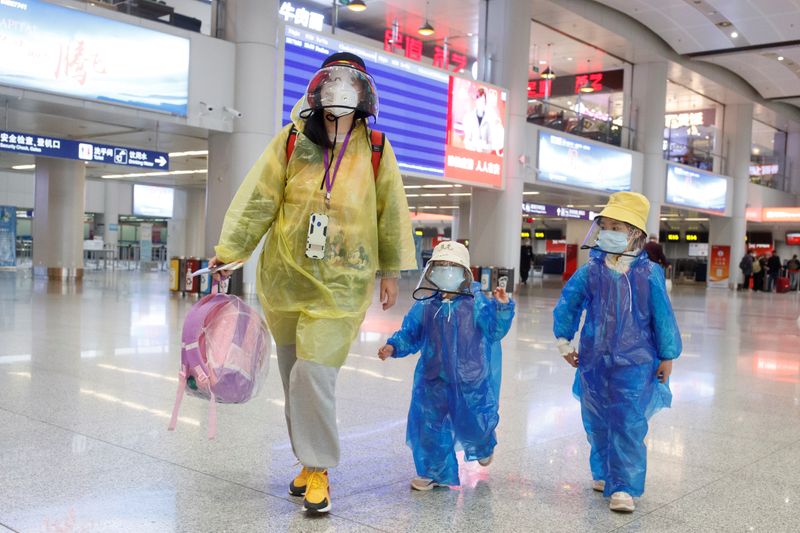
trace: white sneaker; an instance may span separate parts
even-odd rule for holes
[[[479,461],[478,462],[481,466],[486,467],[488,466],[492,463],[493,459],[493,454],[483,458],[477,460]]]
[[[447,486],[437,483],[432,479],[421,477],[414,477],[411,482],[411,489],[419,491],[428,491],[434,488]]]
[[[592,487],[593,490],[597,492],[604,492],[605,486],[605,481],[603,480],[593,480]]]
[[[635,511],[635,506],[633,498],[631,495],[625,492],[616,492],[611,495],[609,507],[611,511],[629,513]]]

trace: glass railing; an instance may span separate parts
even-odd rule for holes
[[[202,21],[196,18],[178,13],[173,6],[163,0],[80,0],[86,3],[90,3],[95,6],[112,10],[147,19],[161,22],[184,29],[197,32],[201,32]],[[211,8],[209,5],[209,12]]]
[[[629,128],[616,123],[614,119],[592,111],[580,112],[548,102],[537,100],[529,100],[527,118],[528,122],[608,144],[628,148],[633,145],[633,130]]]

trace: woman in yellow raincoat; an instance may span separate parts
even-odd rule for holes
[[[353,54],[339,53],[328,57],[310,83],[305,97],[293,108],[292,121],[270,143],[245,179],[228,209],[213,264],[246,260],[265,234],[266,242],[259,261],[257,287],[271,333],[276,341],[279,366],[285,394],[285,413],[293,450],[304,468],[289,486],[290,494],[304,497],[305,510],[325,513],[331,509],[327,469],[338,465],[340,452],[335,409],[335,382],[339,370],[359,329],[372,298],[377,271],[381,277],[380,292],[384,310],[393,306],[397,296],[397,278],[401,270],[417,269],[408,206],[397,161],[388,139],[384,143],[377,174],[373,171],[372,154],[374,147],[367,126],[367,117],[377,117],[378,99],[374,84],[362,60]]]

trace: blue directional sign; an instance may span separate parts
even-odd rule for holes
[[[169,169],[169,153],[133,148],[123,147],[66,139],[0,130],[0,150],[36,156],[41,156],[66,159],[79,160],[104,164],[111,164],[132,167],[165,170]]]

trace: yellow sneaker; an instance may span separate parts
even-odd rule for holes
[[[304,504],[304,510],[319,513],[328,513],[331,509],[331,505],[330,501],[328,471],[312,471],[308,473]]]
[[[301,471],[294,480],[290,483],[289,488],[289,495],[300,497],[305,495],[307,483],[307,479],[312,470],[303,467]]]

